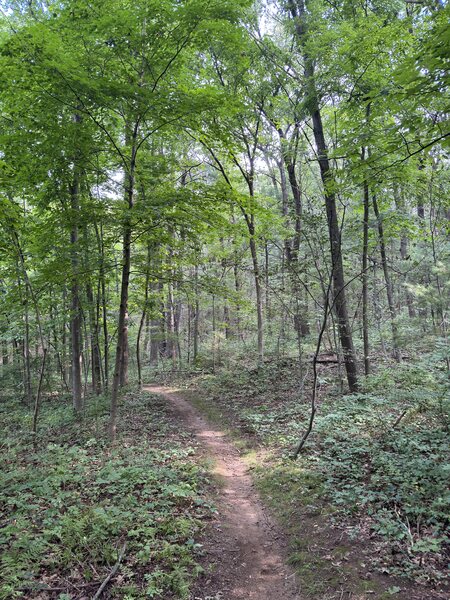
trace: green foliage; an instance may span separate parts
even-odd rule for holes
[[[374,371],[356,396],[342,397],[342,371],[321,368],[318,379],[319,414],[300,467],[274,469],[265,486],[292,500],[309,478],[334,507],[335,519],[349,520],[400,552],[402,560],[386,569],[410,569],[423,578],[438,579],[448,541],[447,453],[448,431],[448,233],[448,3],[392,0],[253,3],[248,0],[68,0],[64,2],[7,2],[0,18],[0,328],[2,388],[12,391],[17,403],[5,403],[2,490],[3,598],[27,594],[21,587],[62,574],[71,582],[96,580],[116,558],[121,542],[128,540],[123,587],[128,595],[187,597],[189,575],[195,572],[197,518],[210,510],[198,494],[201,476],[180,444],[166,445],[167,424],[159,420],[151,441],[134,439],[130,427],[120,446],[108,451],[103,435],[107,398],[89,404],[87,432],[66,407],[66,393],[51,403],[46,394],[70,387],[71,336],[83,346],[84,388],[88,389],[96,351],[100,347],[101,379],[110,381],[118,305],[128,312],[129,349],[134,348],[138,323],[142,363],[151,337],[161,367],[206,373],[203,382],[212,396],[225,402],[220,408],[249,438],[288,454],[304,430],[308,417],[310,359],[321,320],[331,267],[324,191],[335,195],[341,230],[331,245],[342,256],[348,312],[356,351],[360,354],[363,191],[379,205],[380,219],[368,210],[368,335]],[[48,349],[41,433],[30,440],[31,413],[18,403],[35,395],[44,344]],[[322,150],[313,144],[321,120],[332,172],[320,178]],[[120,291],[122,244],[130,237],[130,275]],[[322,342],[338,353],[337,330],[332,313]],[[262,340],[258,367],[248,361],[257,333]],[[393,338],[406,361],[393,367],[389,357]],[[302,345],[302,374],[289,354]],[[297,341],[294,325],[301,315],[306,335]],[[82,316],[82,331],[75,333],[75,312]],[[144,364],[143,375],[153,373],[153,365]],[[381,240],[388,256],[380,261]],[[386,310],[386,288],[393,296]],[[306,549],[296,548],[299,563]],[[263,324],[255,330],[256,312]]]
[[[77,434],[78,423],[71,418],[71,411],[51,403],[45,405],[42,430],[36,451],[16,426],[24,416],[23,408],[10,411],[11,403],[2,404],[2,429],[9,431],[3,442],[1,459],[0,504],[2,523],[0,542],[2,548],[0,598],[30,597],[31,590],[66,580],[69,592],[78,583],[92,583],[92,591],[102,582],[102,576],[117,559],[118,549],[127,541],[126,553],[123,560],[121,584],[115,586],[115,597],[121,597],[122,590],[128,589],[127,598],[165,598],[169,592],[176,598],[187,598],[191,579],[201,571],[197,561],[201,547],[196,540],[205,518],[212,511],[199,486],[204,487],[205,481],[202,470],[193,460],[194,448],[176,440],[159,401],[148,396],[129,396],[126,400],[130,429],[124,433],[113,450],[108,449],[103,436],[95,434],[95,423],[87,423],[83,433]],[[103,429],[105,411],[100,408],[100,422]],[[44,442],[51,433],[52,443]]]
[[[449,474],[449,424],[448,383],[441,355],[437,353],[425,355],[422,361],[385,366],[368,378],[361,393],[343,397],[328,383],[334,380],[324,370],[319,377],[321,401],[313,434],[308,443],[308,450],[293,466],[286,462],[304,430],[309,411],[308,404],[298,398],[298,379],[295,361],[268,361],[263,369],[240,368],[235,372],[224,370],[214,378],[207,378],[202,384],[212,403],[221,405],[221,413],[246,435],[250,434],[270,449],[284,448],[286,459],[267,461],[256,472],[260,487],[290,527],[292,522],[296,504],[323,511],[325,498],[330,505],[334,522],[353,526],[355,532],[372,531],[381,548],[377,568],[390,573],[408,574],[420,581],[439,581],[445,577],[445,559],[450,540],[447,517],[450,513]],[[311,392],[306,387],[305,398]],[[393,563],[391,551],[397,557]]]

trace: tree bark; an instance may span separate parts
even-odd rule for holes
[[[159,332],[160,320],[156,318],[153,314],[149,322],[150,344],[150,354],[149,359],[151,365],[157,365],[159,357],[159,349],[160,347],[158,338]],[[161,283],[152,284],[153,293],[158,292],[158,296],[161,292]],[[152,302],[152,310],[154,310],[154,304],[158,301]]]
[[[363,337],[364,359],[364,368],[366,377],[370,374],[369,343],[368,305],[368,246],[369,224],[369,205],[370,201],[369,194],[369,186],[367,180],[365,180],[363,186],[363,203],[364,207],[363,220],[363,243],[362,266],[362,319]],[[365,149],[363,146],[362,151],[362,159],[364,162],[365,156]]]
[[[123,359],[123,354],[128,345],[128,307],[129,285],[131,265],[131,238],[132,234],[131,213],[134,206],[135,178],[138,126],[136,122],[131,136],[128,135],[128,127],[126,133],[126,142],[131,142],[130,164],[125,173],[125,199],[127,203],[127,212],[124,224],[122,258],[122,272],[120,294],[120,301],[115,362],[112,384],[109,429],[110,440],[114,442],[116,437],[118,409],[118,401],[120,382],[125,380],[124,370],[128,365]]]
[[[175,367],[177,359],[176,331],[175,314],[174,296],[173,289],[173,283],[170,281],[168,285],[167,308],[166,316],[167,320],[166,326],[167,336],[167,354],[172,360],[172,366]]]
[[[8,345],[6,340],[2,340],[2,365],[5,366],[9,364],[9,358]]]
[[[24,334],[20,342],[23,370],[22,369],[23,379],[23,384],[24,400],[28,405],[32,405],[31,369],[31,359],[30,355],[29,342],[30,337],[29,332],[29,312],[28,289],[25,281],[25,292],[23,296],[20,274],[18,277],[18,287],[19,293],[23,307]]]
[[[119,384],[121,388],[127,386],[129,382],[129,342],[128,329],[129,315],[127,311],[125,318],[123,341],[122,356],[121,356]]]
[[[98,227],[96,226],[97,237],[101,256],[100,263],[100,274],[99,272],[100,280],[101,301],[102,323],[103,341],[104,389],[107,394],[109,387],[109,339],[108,332],[107,309],[106,284],[104,265],[104,249],[102,229],[98,230]]]
[[[260,274],[255,235],[254,217],[252,214],[247,221],[250,235],[250,248],[252,260],[255,286],[257,317],[257,339],[258,359],[261,364],[264,357],[263,322],[263,313],[262,294],[260,278]]]
[[[101,381],[101,360],[99,344],[99,332],[98,321],[96,317],[95,302],[92,284],[88,281],[86,288],[86,295],[89,308],[89,320],[91,355],[91,364],[92,388],[96,395],[100,395],[102,390]]]
[[[405,231],[402,231],[400,241],[400,256],[402,261],[407,261],[409,257],[408,256],[408,238]],[[401,192],[396,185],[394,188],[394,198],[396,209],[399,214],[404,215],[405,211],[405,207]],[[408,309],[408,313],[410,318],[414,318],[416,315],[413,297],[411,293],[407,287],[406,289],[406,302]],[[404,282],[407,283],[408,277],[406,273],[404,277]]]
[[[377,199],[374,193],[372,197],[372,202],[376,219],[377,219],[379,244],[382,266],[385,281],[388,306],[390,317],[392,334],[393,348],[393,355],[396,360],[399,361],[401,357],[400,356],[398,330],[396,322],[396,314],[394,301],[392,281],[390,276],[385,245],[384,230],[381,216],[379,210]]]
[[[295,29],[299,44],[303,52],[304,68],[308,90],[308,105],[312,120],[314,137],[316,145],[321,177],[323,184],[329,235],[333,282],[333,301],[338,321],[339,338],[341,343],[349,388],[352,392],[358,390],[357,368],[346,298],[344,272],[342,259],[341,236],[336,205],[335,180],[328,157],[328,149],[326,144],[318,98],[314,78],[314,63],[305,49],[306,28],[305,19],[306,14],[304,0],[289,0],[289,8],[295,24]]]
[[[256,239],[255,218],[253,213],[248,214],[245,209],[241,207],[247,226],[249,233],[249,242],[252,261],[255,287],[257,318],[257,341],[258,361],[261,366],[264,358],[263,310],[263,299],[261,281],[261,276],[258,258]],[[250,198],[254,199],[254,157],[249,154],[250,168],[249,172],[244,174],[243,168],[239,167],[244,175],[248,186]]]
[[[200,314],[198,282],[198,265],[195,265],[194,270],[194,282],[195,302],[194,311],[193,334],[193,360],[195,365],[198,358],[199,348],[199,324]]]
[[[138,386],[141,390],[143,383],[142,377],[141,360],[141,350],[140,345],[142,333],[146,319],[148,307],[149,287],[149,279],[150,275],[149,271],[150,263],[150,244],[147,250],[147,266],[145,282],[144,301],[143,308],[138,330],[136,345],[136,354],[138,377]]]
[[[72,273],[71,284],[71,317],[70,322],[71,344],[71,357],[72,375],[71,379],[72,389],[72,397],[73,407],[76,413],[80,413],[83,406],[82,392],[81,369],[82,356],[81,345],[81,310],[79,276],[79,234],[78,227],[80,207],[79,199],[80,191],[80,181],[79,166],[75,158],[73,178],[69,189],[72,223],[70,236]],[[81,115],[75,114],[72,119],[76,123],[81,123]]]

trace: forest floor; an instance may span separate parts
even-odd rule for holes
[[[177,416],[189,430],[193,432],[213,462],[213,473],[219,479],[220,491],[216,504],[218,511],[217,522],[210,529],[205,544],[210,567],[198,583],[195,598],[215,597],[225,600],[289,600],[300,599],[294,573],[286,563],[286,549],[283,545],[281,533],[268,514],[255,489],[246,463],[241,458],[238,450],[227,438],[226,434],[216,428],[193,406],[170,388],[151,386],[143,389],[165,396]]]
[[[215,501],[218,511],[217,521],[202,540],[205,552],[202,564],[213,564],[213,569],[205,578],[202,574],[196,597],[203,598],[219,591],[224,599],[244,598],[289,600],[293,598],[304,600],[447,600],[449,592],[440,555],[423,554],[416,564],[414,552],[407,556],[397,540],[386,539],[374,532],[374,518],[370,516],[370,506],[361,514],[341,514],[330,499],[321,477],[315,469],[316,459],[309,449],[306,459],[296,462],[290,460],[286,448],[293,448],[285,424],[303,420],[290,396],[295,387],[290,380],[273,373],[275,387],[259,380],[250,370],[246,375],[194,377],[186,379],[166,375],[158,381],[170,387],[150,387],[148,391],[163,394],[186,429],[194,433],[215,463],[215,474],[221,476],[222,486]],[[359,456],[351,453],[340,439],[331,441],[333,446],[341,444],[343,452],[335,459],[354,470],[359,467]],[[363,474],[362,493],[355,485],[355,498],[350,504],[359,505],[359,498],[372,493],[367,479]],[[353,415],[357,413],[353,404],[347,408]],[[351,430],[351,435],[358,439],[358,432]],[[397,498],[403,493],[399,483]],[[370,460],[364,450],[364,462]],[[265,573],[266,563],[271,570]],[[336,405],[334,411],[342,410]]]
[[[450,597],[445,568],[448,563],[445,529],[448,518],[445,494],[448,490],[448,436],[435,372],[417,371],[412,385],[410,366],[383,371],[379,394],[375,378],[366,394],[344,396],[335,386],[334,366],[321,367],[319,414],[305,453],[295,462],[290,457],[308,416],[310,392],[307,384],[301,399],[293,361],[268,362],[263,370],[245,363],[229,365],[221,372],[147,373],[145,391],[127,390],[121,399],[118,438],[113,447],[108,440],[109,398],[89,396],[82,416],[73,415],[69,396],[54,391],[44,394],[36,437],[31,432],[32,410],[17,400],[13,385],[5,378],[0,406],[0,599],[55,600],[140,600],[144,598],[176,600],[446,600]],[[412,403],[419,390],[420,410]],[[424,411],[424,394],[431,405]]]
[[[191,590],[203,568],[203,546],[199,543],[203,530],[217,518],[212,494],[216,487],[209,472],[209,465],[194,435],[172,414],[165,398],[145,392],[128,391],[121,400],[121,423],[116,444],[112,447],[106,434],[109,415],[109,401],[103,397],[89,397],[82,420],[73,414],[69,398],[57,393],[44,395],[36,438],[30,434],[32,414],[28,406],[17,401],[12,390],[8,395],[6,384],[2,391],[0,405],[0,570],[0,600],[24,599],[29,600],[125,600],[140,600],[146,598],[184,600],[191,598]]]

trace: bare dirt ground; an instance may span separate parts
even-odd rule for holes
[[[286,564],[282,536],[262,504],[254,487],[246,465],[240,457],[239,452],[222,431],[216,429],[191,405],[170,388],[146,385],[145,390],[165,397],[170,404],[176,416],[192,431],[207,454],[214,462],[213,473],[221,479],[222,485],[217,503],[218,512],[217,519],[205,543],[209,559],[213,564],[213,570],[202,578],[193,597],[203,600],[207,598],[225,600],[301,600],[293,571]]]

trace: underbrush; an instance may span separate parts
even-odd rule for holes
[[[304,505],[325,514],[331,524],[343,526],[351,538],[370,541],[372,552],[368,560],[371,566],[390,575],[407,576],[415,581],[438,589],[444,586],[449,555],[449,520],[450,510],[449,473],[449,388],[441,357],[428,355],[422,362],[397,364],[387,362],[372,376],[367,378],[359,394],[343,396],[338,392],[336,366],[321,366],[319,376],[319,406],[313,432],[303,453],[294,464],[291,460],[292,452],[305,429],[309,413],[310,390],[307,382],[302,394],[295,360],[267,362],[262,369],[241,367],[234,372],[224,371],[215,376],[206,376],[196,382],[207,398],[202,400],[221,407],[221,412],[246,438],[269,451],[271,459],[255,469],[260,488],[281,516],[292,529],[293,504]],[[301,536],[302,523],[297,523],[296,533]]]
[[[198,562],[202,547],[197,542],[203,524],[213,510],[204,494],[208,486],[204,471],[198,464],[192,439],[171,425],[162,402],[155,395],[130,393],[123,399],[120,423],[121,433],[114,447],[109,446],[104,433],[107,421],[107,402],[101,399],[91,399],[82,421],[75,418],[65,399],[48,397],[43,404],[37,440],[32,440],[29,433],[31,417],[28,410],[11,399],[0,404],[0,425],[3,432],[0,451],[0,599],[5,600],[16,598],[58,598],[62,600],[93,596],[121,556],[121,567],[103,597],[128,599],[149,598],[188,598],[191,580],[202,570]]]

